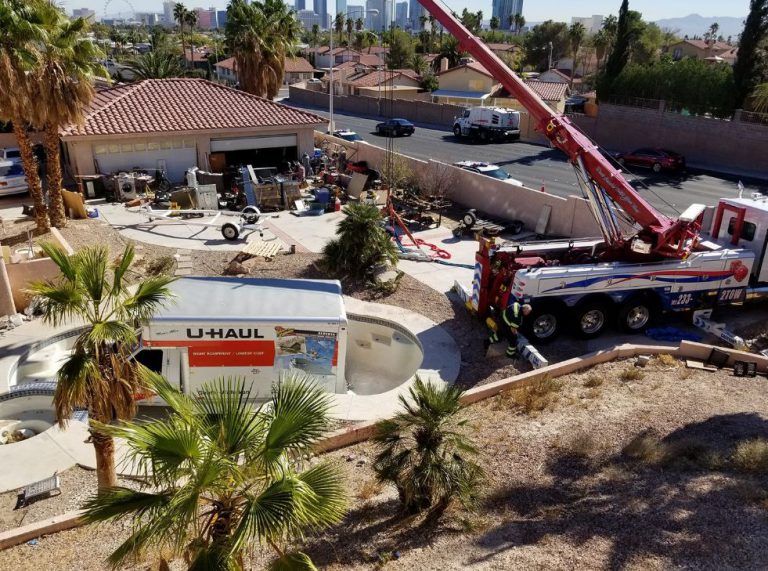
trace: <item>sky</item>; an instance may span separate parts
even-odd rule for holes
[[[645,19],[652,21],[665,18],[680,17],[695,13],[705,16],[729,16],[740,17],[748,14],[749,0],[630,0],[630,9],[642,12]],[[525,0],[523,14],[528,22],[533,22],[551,19],[569,22],[572,16],[581,16],[617,14],[621,0]],[[111,0],[108,12],[112,13],[128,11],[127,4],[132,5],[137,12],[162,12],[162,0]],[[491,15],[491,0],[444,0],[452,9],[459,12],[465,7],[473,11],[482,10],[486,19]],[[100,15],[104,12],[105,0],[66,0],[62,3],[69,12],[74,8],[89,7]],[[228,0],[183,0],[189,8],[202,6],[206,7],[213,6],[222,9],[228,4]],[[363,5],[365,0],[346,0],[349,5]],[[334,0],[330,0],[328,5],[333,5]],[[294,0],[285,0],[290,4]],[[312,0],[307,0],[308,6]]]

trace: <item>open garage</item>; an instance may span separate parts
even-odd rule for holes
[[[99,91],[82,124],[67,127],[62,134],[66,158],[74,175],[108,174],[139,169],[165,171],[171,182],[182,182],[186,171],[191,167],[217,172],[249,164],[255,167],[279,167],[288,161],[296,160],[304,153],[312,153],[314,129],[325,123],[324,119],[310,112],[295,109],[219,84],[200,79],[177,78],[161,80],[148,80]]]

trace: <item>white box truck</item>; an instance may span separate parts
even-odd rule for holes
[[[175,297],[172,303],[156,314],[142,330],[141,347],[135,355],[136,360],[167,378],[170,383],[190,395],[210,380],[221,377],[244,377],[246,387],[252,386],[251,396],[256,399],[268,398],[273,384],[282,371],[301,370],[313,375],[329,393],[346,393],[345,360],[347,341],[347,320],[339,281],[259,279],[215,277],[185,277],[174,282],[170,287]],[[142,395],[141,404],[165,404],[155,395]]]
[[[462,115],[454,119],[453,129],[454,135],[458,138],[466,137],[483,142],[518,139],[520,135],[520,114],[517,110],[497,107],[472,107],[465,110]]]

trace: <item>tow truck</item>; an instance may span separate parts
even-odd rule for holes
[[[483,41],[471,33],[445,6],[435,0],[418,1],[459,42],[460,48],[474,58],[519,101],[530,114],[535,127],[556,147],[566,154],[602,235],[592,240],[551,240],[504,245],[491,238],[480,237],[472,288],[466,304],[482,318],[492,318],[510,302],[510,296],[533,307],[533,313],[525,322],[526,335],[534,343],[549,342],[568,327],[580,337],[598,337],[613,322],[626,332],[641,333],[660,313],[703,310],[734,304],[768,295],[768,265],[765,258],[768,245],[768,201],[760,195],[720,199],[712,217],[704,204],[693,204],[675,219],[664,215],[643,198],[592,141],[566,117],[550,109]],[[701,228],[706,216],[711,221],[708,237]]]

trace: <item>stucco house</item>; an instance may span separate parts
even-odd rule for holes
[[[220,173],[230,165],[274,166],[313,151],[313,130],[327,121],[315,114],[292,108],[204,79],[176,78],[172,79],[151,79],[100,91],[87,111],[82,125],[71,125],[63,129],[61,134],[65,159],[74,175],[105,174],[136,168],[165,170],[172,182],[182,181],[186,170],[194,166]]]
[[[684,40],[670,45],[667,52],[671,55],[673,60],[678,61],[685,58],[705,59],[720,56],[725,53],[732,51],[734,47],[724,42],[714,41],[684,39]]]
[[[464,105],[482,105],[484,100],[488,98],[501,84],[479,63],[474,61],[470,61],[457,66],[440,72],[437,76],[439,88],[431,93],[434,102],[441,103]]]

